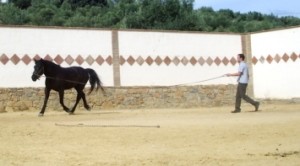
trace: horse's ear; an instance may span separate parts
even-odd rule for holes
[[[40,58],[39,60],[35,59],[34,60],[35,63],[39,62],[37,61],[42,61],[44,59]]]

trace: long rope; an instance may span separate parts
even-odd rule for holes
[[[78,124],[67,124],[55,123],[55,126],[68,127],[94,127],[111,128],[160,128],[160,125],[97,125],[80,123]]]
[[[171,85],[172,86],[180,86],[192,84],[200,83],[209,81],[221,78],[227,76],[225,75],[220,75],[222,76],[213,77],[211,78],[198,81],[192,82],[183,83],[179,84]]]

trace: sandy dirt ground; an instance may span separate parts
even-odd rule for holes
[[[90,112],[82,110],[77,110],[75,115],[69,115],[64,112],[46,111],[45,116],[41,118],[37,116],[38,112],[9,112],[0,114],[0,165],[25,165],[36,166],[47,165],[52,166],[56,165],[60,166],[115,165],[134,165],[138,166],[145,165],[169,165],[173,166],[180,165],[239,165],[300,165],[300,104],[263,104],[260,112],[251,112],[252,107],[245,105],[241,114],[231,114],[231,107],[202,108],[188,109],[164,109],[130,110],[94,110]]]

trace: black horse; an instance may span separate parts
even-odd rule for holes
[[[65,111],[69,113],[69,114],[73,114],[80,99],[83,99],[84,107],[88,110],[92,109],[89,106],[86,101],[85,94],[83,90],[88,80],[90,81],[91,87],[89,94],[91,93],[96,85],[96,91],[100,87],[103,92],[104,92],[101,81],[98,77],[96,72],[92,69],[84,69],[81,67],[74,67],[64,68],[50,61],[41,59],[39,60],[34,60],[35,62],[34,71],[32,76],[32,80],[35,81],[41,77],[44,74],[46,78],[45,83],[46,87],[45,88],[45,97],[43,106],[38,116],[43,116],[45,111],[45,110],[51,89],[59,92],[60,103]],[[75,104],[72,109],[70,109],[64,105],[63,99],[64,97],[64,89],[70,89],[75,88],[77,92],[77,98]]]

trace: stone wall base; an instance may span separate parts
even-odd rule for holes
[[[148,87],[105,87],[106,94],[102,94],[101,90],[92,93],[86,96],[88,103],[94,110],[101,109],[139,109],[146,108],[144,109],[155,108],[191,108],[205,106],[217,106],[230,105],[234,104],[234,100],[236,88],[236,85],[200,85],[196,86],[185,86],[167,87],[169,86],[155,87],[150,86]],[[44,88],[0,88],[0,112],[35,110],[40,110],[44,100]],[[62,110],[59,101],[59,96],[57,92],[51,91],[47,107],[47,110]],[[64,101],[65,105],[71,108],[74,104],[76,99],[76,90],[65,90]],[[82,101],[81,100],[77,108],[78,109],[84,109]],[[85,91],[87,95],[89,88],[86,88]]]

